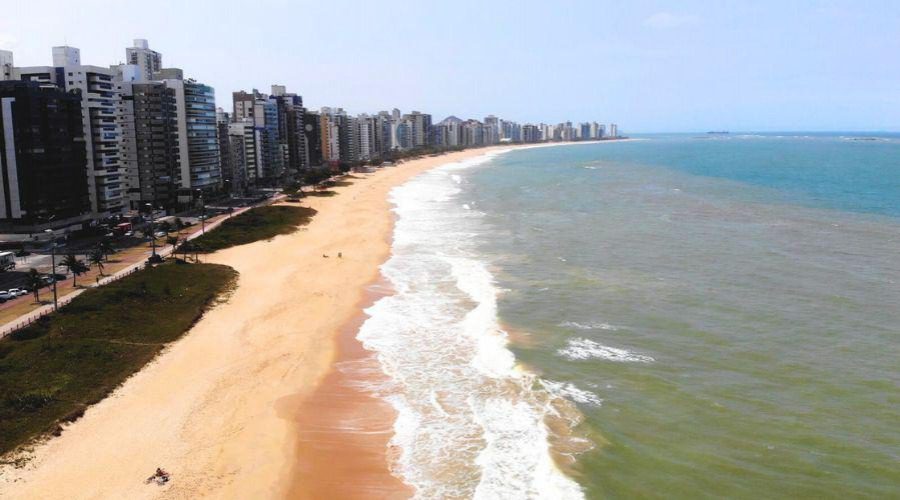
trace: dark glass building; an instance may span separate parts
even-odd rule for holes
[[[303,115],[305,157],[306,157],[308,166],[313,167],[321,166],[324,162],[321,144],[321,132],[320,117],[318,113],[306,111]]]
[[[91,206],[88,190],[85,141],[82,122],[81,95],[77,92],[66,92],[55,86],[23,81],[0,81],[0,229],[9,232],[35,232],[48,228],[59,228],[79,225],[90,220]]]

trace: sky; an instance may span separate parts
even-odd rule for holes
[[[501,0],[407,1],[149,0],[137,1],[0,0],[0,49],[13,50],[16,66],[51,65],[51,46],[68,45],[81,48],[82,63],[103,66],[121,62],[134,38],[148,38],[151,48],[162,53],[164,66],[182,68],[187,76],[216,87],[217,104],[230,111],[232,90],[257,88],[267,93],[271,84],[282,84],[302,96],[307,107],[340,106],[353,113],[398,109],[430,112],[436,121],[450,115],[480,119],[489,114],[523,122],[594,121],[617,124],[624,132],[769,131],[900,131],[900,1],[631,1]]]

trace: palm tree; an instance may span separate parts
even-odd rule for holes
[[[183,254],[183,260],[187,263],[187,258],[189,253],[193,251],[194,244],[189,240],[185,240],[178,248]]]
[[[105,239],[100,242],[98,246],[98,249],[107,259],[110,254],[114,253],[114,249],[112,243],[108,240]]]
[[[44,284],[40,273],[34,268],[30,268],[26,276],[26,280],[27,286],[31,289],[33,294],[35,298],[35,302],[38,303],[40,302],[40,296],[39,298],[40,289]]]
[[[87,271],[89,268],[73,254],[68,254],[61,263],[64,266],[73,274],[73,287],[77,286],[77,276]]]
[[[100,248],[96,248],[88,257],[90,264],[96,266],[100,272],[100,276],[104,276],[103,270],[104,268],[104,253]]]

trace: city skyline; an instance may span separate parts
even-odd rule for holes
[[[207,199],[225,196],[251,196],[261,188],[292,187],[302,182],[313,183],[326,176],[413,155],[429,154],[502,144],[618,139],[617,125],[610,123],[608,130],[598,122],[520,123],[490,114],[482,120],[449,117],[436,123],[428,112],[391,110],[351,115],[341,107],[305,108],[302,96],[279,84],[271,84],[271,95],[257,89],[232,91],[231,107],[216,101],[214,88],[194,78],[191,69],[171,67],[147,39],[135,39],[124,50],[126,62],[107,66],[86,64],[79,48],[67,45],[51,47],[51,66],[19,66],[12,51],[0,50],[0,96],[4,108],[0,121],[0,167],[5,179],[0,185],[0,225],[22,232],[116,222],[126,214],[152,209],[182,211]],[[50,184],[41,178],[68,179]]]
[[[860,6],[847,2],[816,2],[784,8],[766,2],[747,5],[688,2],[674,6],[645,1],[625,8],[609,3],[576,2],[566,8],[526,2],[512,11],[504,5],[458,4],[428,7],[396,2],[356,5],[270,2],[252,10],[221,2],[213,9],[198,4],[182,5],[164,1],[156,9],[108,9],[102,4],[87,4],[74,13],[50,1],[39,18],[29,16],[24,6],[12,6],[0,22],[0,48],[14,51],[17,65],[47,65],[47,47],[67,44],[81,49],[85,59],[97,64],[124,62],[120,48],[134,38],[148,38],[173,67],[192,68],[193,75],[215,88],[217,102],[224,102],[233,90],[285,85],[308,97],[308,107],[341,106],[356,114],[395,106],[405,109],[429,109],[438,120],[452,113],[462,117],[505,116],[517,121],[616,120],[628,124],[627,132],[730,130],[900,130],[900,103],[894,91],[900,76],[892,64],[884,64],[900,47],[892,29],[900,18],[900,6],[883,1]]]

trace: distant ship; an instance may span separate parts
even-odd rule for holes
[[[721,135],[728,134],[731,132],[727,131],[708,131],[707,134],[716,135]]]

